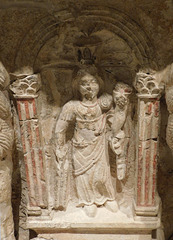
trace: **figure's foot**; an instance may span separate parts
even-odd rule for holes
[[[109,211],[116,212],[118,211],[118,205],[116,201],[115,200],[113,201],[106,201],[106,203],[104,205]]]
[[[84,210],[87,216],[91,217],[95,217],[97,212],[97,206],[94,204],[90,205],[86,205],[84,206]]]

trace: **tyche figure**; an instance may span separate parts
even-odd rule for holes
[[[115,212],[118,210],[118,206],[111,177],[108,150],[108,141],[113,151],[117,156],[117,174],[120,181],[125,177],[125,157],[123,153],[123,143],[124,137],[123,126],[126,119],[126,115],[128,103],[128,96],[131,92],[131,89],[128,85],[121,83],[115,87],[113,97],[106,93],[102,94],[103,82],[94,69],[89,68],[79,70],[77,73],[73,83],[74,92],[78,100],[72,100],[66,103],[63,107],[57,122],[55,131],[56,135],[56,154],[59,167],[68,168],[68,152],[70,148],[66,139],[67,128],[68,128],[70,121],[75,123],[74,133],[71,142],[71,153],[73,173],[76,187],[78,202],[78,207],[82,207],[87,215],[91,217],[95,216],[97,211],[97,207],[104,205],[109,211]],[[111,125],[110,124],[109,137],[107,137],[108,128],[107,123],[109,118]]]

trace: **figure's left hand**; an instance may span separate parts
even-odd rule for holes
[[[110,141],[110,146],[112,150],[114,153],[119,155],[121,152],[121,148],[120,143],[118,138],[114,137],[110,138],[110,139],[109,143]]]
[[[117,135],[115,136],[110,136],[109,140],[110,146],[113,151],[116,155],[120,155],[122,153],[123,149],[123,145],[125,136],[124,131],[119,131]]]

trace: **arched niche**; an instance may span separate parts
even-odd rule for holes
[[[79,36],[83,37],[83,41],[87,36],[90,40],[90,44],[95,42],[92,41],[93,35],[98,34],[99,31],[106,30],[116,35],[123,40],[124,40],[133,52],[136,57],[137,61],[137,65],[141,67],[157,67],[157,57],[154,51],[154,48],[151,43],[148,37],[139,25],[127,15],[115,9],[111,8],[104,8],[96,6],[88,6],[86,10],[82,10],[75,15],[71,12],[66,10],[55,12],[51,15],[52,14],[47,14],[36,23],[24,38],[16,52],[15,63],[15,68],[19,68],[22,66],[30,65],[35,67],[35,70],[37,70],[35,63],[39,54],[41,50],[48,41],[57,35],[61,42],[59,43],[62,44],[63,42],[63,36],[72,43],[72,39],[69,38],[72,32],[74,33],[75,37],[77,32]]]
[[[49,104],[48,110],[40,110],[42,119],[52,118],[52,114],[57,114],[57,107],[61,106],[73,97],[71,85],[72,81],[72,74],[74,67],[79,65],[84,54],[85,48],[89,49],[93,63],[97,66],[102,77],[105,83],[105,91],[112,94],[112,90],[116,81],[122,81],[131,85],[136,72],[139,68],[146,68],[150,67],[157,68],[157,58],[152,45],[148,37],[136,22],[127,15],[115,9],[91,5],[86,8],[86,10],[82,10],[75,15],[69,10],[56,11],[52,14],[47,14],[37,22],[33,28],[28,33],[21,42],[19,48],[16,52],[15,65],[15,69],[19,69],[25,66],[29,66],[34,68],[34,72],[41,72],[43,85],[44,99],[41,104]]]
[[[73,79],[72,74],[75,67],[81,65],[87,61],[96,66],[105,84],[105,92],[111,94],[115,84],[118,81],[127,83],[132,86],[136,71],[140,68],[146,68],[151,67],[157,70],[157,58],[152,45],[148,37],[138,24],[127,15],[115,9],[98,7],[99,6],[88,6],[86,10],[82,10],[75,15],[71,12],[66,10],[54,12],[53,14],[47,14],[36,23],[21,42],[19,48],[16,52],[15,65],[16,70],[26,66],[33,67],[35,73],[40,72],[42,81],[42,88],[38,100],[38,106],[39,118],[42,129],[43,143],[51,145],[56,120],[63,105],[73,98],[72,87],[72,83]],[[135,96],[132,103],[135,107],[137,102]],[[130,181],[131,185],[133,181]]]

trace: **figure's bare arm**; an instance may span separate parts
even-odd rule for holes
[[[118,133],[122,128],[125,122],[127,114],[127,105],[126,105],[122,108],[121,108],[117,105],[116,104],[115,112],[113,117],[112,130],[114,136],[116,136]]]
[[[113,93],[115,106],[113,119],[112,126],[112,135],[110,139],[110,145],[113,151],[116,155],[117,171],[117,178],[122,181],[125,177],[126,171],[126,166],[124,150],[124,146],[125,134],[123,128],[125,122],[127,117],[127,113],[129,105],[129,96],[132,91],[132,89],[127,85],[123,83],[118,83],[115,88],[114,92]]]
[[[118,134],[118,132],[122,130],[123,127],[127,116],[127,112],[129,104],[129,95],[131,94],[132,90],[132,88],[126,84],[122,83],[117,83],[113,92],[113,96],[115,105],[114,115],[112,127],[112,130],[114,137]]]
[[[55,137],[56,155],[58,160],[63,159],[67,153],[68,149],[68,145],[66,139],[66,135],[69,124],[74,118],[74,114],[73,107],[74,106],[73,102],[67,102],[69,103],[65,104],[61,112],[57,122],[56,124],[55,133]]]
[[[64,159],[67,153],[68,148],[66,142],[66,133],[68,126],[68,122],[60,119],[57,121],[55,133],[55,138],[56,154],[57,160],[60,161]]]
[[[60,119],[59,118],[56,124],[55,134],[56,146],[63,146],[66,142],[66,133],[68,126],[68,122]]]

